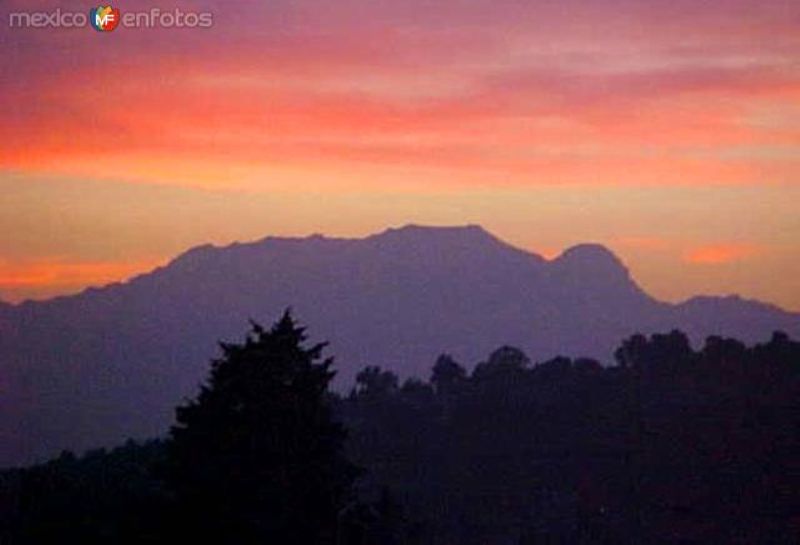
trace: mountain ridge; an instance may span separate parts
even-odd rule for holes
[[[257,241],[223,246],[203,245],[187,250],[162,267],[123,282],[41,302],[23,303],[0,313],[0,388],[8,394],[0,397],[0,465],[43,458],[64,448],[79,449],[116,443],[128,437],[149,437],[163,433],[171,419],[172,407],[196,389],[217,349],[217,341],[239,339],[251,318],[267,325],[284,309],[291,306],[315,340],[330,340],[330,353],[337,357],[338,388],[349,388],[357,370],[367,365],[380,365],[404,376],[425,374],[439,353],[448,352],[470,367],[499,345],[521,346],[535,361],[558,355],[595,357],[608,363],[617,344],[627,335],[682,328],[697,342],[709,334],[738,337],[748,342],[766,339],[777,328],[800,336],[800,316],[767,304],[734,298],[693,298],[677,305],[651,297],[638,286],[621,260],[603,245],[585,244],[571,247],[552,260],[511,246],[478,226],[440,228],[408,226],[361,238],[311,237],[266,237]]]
[[[408,230],[423,232],[435,232],[441,230],[473,230],[482,232],[488,239],[508,248],[531,256],[544,263],[551,264],[570,259],[574,259],[576,254],[593,254],[597,257],[608,259],[620,268],[625,275],[635,282],[633,275],[613,250],[601,243],[595,242],[578,243],[565,248],[557,255],[549,259],[533,251],[517,247],[498,238],[477,224],[468,224],[461,226],[429,226],[417,224],[407,224],[401,227],[388,228],[381,232],[363,237],[347,237],[331,236],[317,233],[304,236],[279,236],[269,235],[262,238],[246,242],[237,241],[220,245],[209,243],[204,243],[193,246],[175,256],[164,265],[134,275],[128,278],[98,286],[89,286],[78,292],[58,295],[44,299],[28,299],[17,302],[11,302],[0,299],[0,308],[16,308],[28,305],[39,305],[76,297],[89,293],[101,292],[107,289],[126,285],[132,282],[159,272],[198,256],[209,256],[232,250],[259,247],[267,243],[298,243],[316,241],[350,242],[379,240],[383,237]],[[678,306],[698,302],[708,302],[712,300],[733,300],[767,306],[779,311],[800,315],[800,313],[787,309],[776,303],[744,296],[738,293],[726,294],[695,294],[674,302],[664,301],[648,294],[653,299],[668,305]]]

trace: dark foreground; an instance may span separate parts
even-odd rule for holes
[[[682,333],[628,338],[617,351],[618,366],[605,368],[592,360],[559,359],[532,365],[521,351],[504,346],[469,372],[445,355],[438,359],[428,382],[412,379],[401,385],[393,374],[375,367],[362,371],[349,397],[329,393],[330,362],[320,357],[322,346],[305,348],[303,335],[288,315],[268,332],[256,327],[246,344],[227,347],[198,398],[178,409],[176,425],[166,439],[77,456],[67,453],[44,465],[0,474],[0,544],[39,543],[156,543],[189,542],[367,545],[416,544],[468,545],[581,544],[796,544],[800,531],[800,344],[779,333],[766,343],[749,348],[731,339],[709,338],[701,351],[693,351]]]

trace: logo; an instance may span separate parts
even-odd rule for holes
[[[84,28],[90,25],[98,32],[111,32],[119,26],[131,28],[206,29],[214,26],[214,13],[209,11],[184,11],[180,9],[165,10],[155,7],[148,10],[128,11],[124,14],[110,5],[101,5],[88,11],[82,11],[69,11],[59,8],[49,11],[21,11],[9,13],[8,24],[10,28]]]
[[[113,8],[109,5],[107,6],[101,6],[91,9],[89,18],[92,25],[95,30],[105,32],[113,31],[118,25],[120,21],[120,10]]]

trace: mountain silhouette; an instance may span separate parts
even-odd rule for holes
[[[610,363],[614,347],[627,335],[681,328],[696,342],[711,334],[733,336],[748,342],[766,339],[776,328],[798,337],[800,316],[769,305],[736,297],[697,297],[676,305],[659,301],[640,290],[621,261],[603,245],[577,245],[552,260],[512,247],[478,226],[456,227],[405,226],[361,239],[330,238],[319,235],[302,238],[268,237],[257,242],[218,247],[207,245],[189,250],[164,267],[124,282],[42,302],[28,302],[0,310],[0,466],[37,460],[66,448],[81,449],[163,434],[172,418],[172,407],[196,391],[220,340],[238,340],[249,319],[268,324],[287,306],[308,326],[313,340],[328,340],[336,357],[337,387],[350,388],[355,372],[366,365],[380,365],[404,376],[426,374],[438,354],[446,351],[470,367],[500,345],[520,346],[536,361],[556,355],[591,356]]]

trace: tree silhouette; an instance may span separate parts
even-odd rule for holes
[[[448,354],[442,354],[437,359],[433,368],[430,381],[438,394],[447,394],[456,391],[463,385],[466,380],[467,373],[463,366],[458,363]]]
[[[370,397],[380,397],[391,394],[397,391],[398,387],[398,377],[391,371],[384,370],[377,366],[368,366],[357,374],[356,379],[356,390],[359,395]]]
[[[674,374],[688,367],[694,356],[689,340],[686,334],[676,329],[667,334],[654,334],[649,339],[639,333],[623,341],[622,345],[615,351],[615,358],[620,366],[625,368],[629,367],[640,372],[647,374],[655,373],[660,374]]]
[[[195,543],[365,545],[490,545],[548,543],[637,545],[641,543],[796,544],[800,498],[800,343],[777,331],[767,342],[751,346],[731,338],[711,337],[696,351],[682,332],[629,336],[617,351],[619,366],[605,367],[591,359],[558,357],[531,366],[521,350],[505,346],[491,354],[471,375],[446,356],[437,361],[429,382],[409,377],[400,388],[395,374],[374,366],[361,373],[352,395],[343,397],[329,393],[330,360],[321,360],[322,345],[305,348],[303,332],[287,314],[268,332],[255,325],[243,345],[226,345],[199,397],[180,408],[172,439],[60,457],[32,468],[0,472],[0,544]],[[341,457],[342,430],[330,417],[328,402],[350,430],[346,451],[366,472],[349,497],[354,468]],[[165,463],[167,469],[156,475],[148,469]]]
[[[528,356],[519,348],[508,346],[502,346],[491,353],[487,361],[477,364],[473,372],[473,378],[479,381],[493,380],[498,379],[512,379],[522,373],[530,363]]]
[[[177,424],[171,430],[166,479],[176,493],[179,521],[187,521],[200,540],[232,543],[335,544],[337,514],[348,496],[355,471],[342,454],[345,431],[332,418],[326,399],[328,386],[334,375],[331,369],[332,359],[322,359],[323,343],[306,348],[304,331],[287,312],[269,331],[254,323],[244,344],[222,344],[223,357],[213,362],[209,378],[196,399],[176,409]]]

